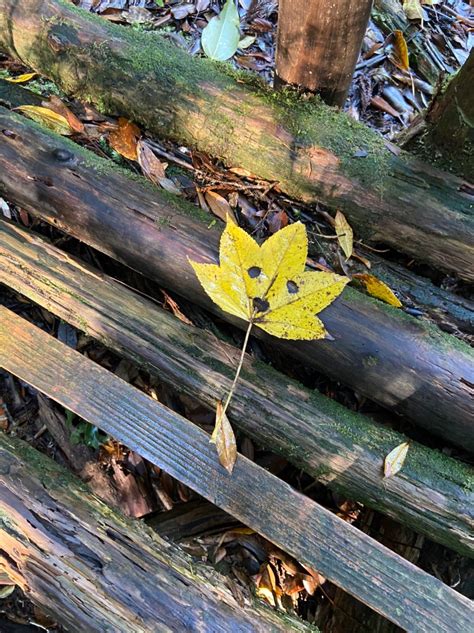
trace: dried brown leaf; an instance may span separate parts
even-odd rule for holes
[[[165,170],[168,164],[162,162],[155,154],[148,144],[144,140],[139,140],[137,147],[137,151],[138,161],[146,177],[156,184],[159,184],[161,179],[166,178]]]
[[[205,191],[205,199],[207,203],[214,215],[215,215],[225,222],[226,222],[228,216],[236,225],[237,222],[233,211],[228,201],[224,197],[217,193],[211,190]]]
[[[139,128],[134,123],[123,117],[119,117],[117,127],[109,135],[109,143],[111,147],[121,155],[130,160],[137,161],[138,159],[137,144],[141,133]]]
[[[404,71],[409,71],[410,68],[409,63],[409,57],[407,44],[403,34],[401,30],[394,30],[394,50],[396,58],[391,60]]]
[[[230,473],[232,473],[237,457],[237,448],[235,436],[232,428],[227,416],[223,411],[223,405],[221,401],[218,401],[216,411],[216,420],[214,429],[210,441],[215,444],[220,463]]]

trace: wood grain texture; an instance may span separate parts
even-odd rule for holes
[[[248,356],[245,362],[243,375],[230,406],[229,414],[233,424],[261,445],[284,455],[289,461],[340,493],[379,510],[465,555],[473,556],[474,546],[471,536],[474,529],[474,471],[454,460],[413,443],[406,464],[399,476],[383,481],[382,466],[386,454],[406,438],[371,421],[306,388]],[[140,364],[177,390],[181,390],[213,409],[215,400],[228,392],[239,356],[238,350],[204,331],[188,326],[124,286],[55,248],[45,240],[17,226],[0,222],[0,280],[121,354]]]
[[[24,118],[0,108],[0,129],[9,132],[0,136],[0,186],[7,197],[32,213],[159,282],[164,286],[228,319],[205,295],[189,263],[189,258],[198,261],[215,261],[218,255],[219,227],[209,230],[209,217],[170,195],[166,196],[151,186],[144,186],[141,178],[132,179],[106,161],[64,139],[39,128]],[[474,380],[473,350],[442,333],[438,329],[347,287],[342,295],[322,313],[322,319],[335,341],[285,342],[269,337],[265,339],[284,353],[351,387],[380,404],[410,418],[417,424],[453,443],[474,451],[474,401],[472,397]],[[265,338],[263,333],[257,329],[256,334]]]
[[[25,443],[0,432],[0,565],[26,593],[28,597],[72,633],[132,633],[196,632],[227,633],[234,630],[239,633],[296,631],[309,633],[315,629],[301,621],[283,616],[247,598],[245,605],[237,601],[227,583],[227,579],[155,534],[141,523],[127,519],[106,506],[69,472]]]
[[[395,623],[412,631],[452,631],[453,622],[462,630],[471,630],[474,608],[469,600],[403,559],[254,463],[239,455],[232,476],[219,465],[208,434],[114,375],[4,308],[0,308],[0,366],[29,383],[84,419],[97,426],[143,456],[301,561],[316,569],[326,577]]]
[[[344,104],[365,33],[373,0],[313,0],[309,3],[302,0],[281,0],[279,4],[278,27],[276,59],[276,75],[284,82],[318,93],[327,104],[340,106]]]
[[[0,0],[0,47],[14,57],[51,78],[67,92],[99,106],[104,112],[122,114],[159,135],[214,155],[231,166],[240,166],[271,182],[277,182],[286,193],[309,203],[321,202],[334,209],[342,209],[360,237],[387,244],[445,271],[453,271],[467,280],[474,280],[474,244],[473,189],[460,179],[431,167],[402,152],[397,156],[375,132],[326,106],[286,94],[275,95],[265,87],[252,85],[252,78],[236,77],[208,60],[192,58],[157,34],[133,32],[76,8],[64,0]]]

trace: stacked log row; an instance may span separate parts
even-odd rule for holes
[[[7,197],[35,215],[118,260],[154,279],[186,298],[213,311],[217,310],[204,293],[189,263],[189,258],[199,261],[217,261],[219,229],[209,229],[209,217],[187,203],[145,184],[141,177],[134,178],[64,138],[44,130],[26,119],[0,108],[0,129],[4,130],[0,153],[0,185]],[[348,385],[378,403],[410,418],[421,427],[469,450],[474,450],[472,386],[474,382],[473,350],[468,346],[424,322],[351,289],[346,289],[343,295],[321,315],[335,341],[285,342],[272,339],[271,344],[296,359]]]
[[[122,114],[161,136],[198,148],[226,161],[229,166],[239,166],[262,178],[275,182],[290,195],[310,203],[319,201],[344,211],[359,235],[390,245],[416,258],[468,280],[474,280],[474,246],[473,189],[460,179],[433,168],[404,153],[389,148],[375,132],[326,106],[302,100],[285,92],[278,96],[261,86],[253,87],[240,76],[236,78],[209,60],[193,59],[158,35],[133,32],[89,14],[62,0],[0,0],[0,48],[53,80],[67,92],[99,106],[104,112]]]

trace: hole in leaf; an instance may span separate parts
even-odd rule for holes
[[[297,284],[293,281],[292,280],[288,280],[287,283],[287,288],[289,293],[294,294],[298,292],[299,288]]]
[[[257,278],[261,273],[261,268],[257,266],[253,266],[249,268],[247,272],[248,272],[249,277],[253,278]]]
[[[259,312],[266,312],[269,308],[269,302],[265,300],[257,297],[253,299],[253,305],[255,309]]]

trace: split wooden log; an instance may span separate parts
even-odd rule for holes
[[[453,621],[462,630],[468,630],[474,616],[474,607],[471,601],[406,561],[310,499],[297,492],[284,482],[244,457],[239,455],[231,476],[218,462],[208,434],[119,378],[4,308],[0,308],[0,366],[29,383],[84,419],[97,426],[246,524],[298,560],[314,569],[395,623],[415,631],[452,631]],[[10,465],[3,476],[15,490],[24,489],[22,480]],[[7,555],[15,562],[16,531],[14,527],[8,530],[13,539]],[[53,514],[56,534],[59,517],[48,508],[48,515]],[[25,501],[31,503],[31,495],[26,488]],[[43,564],[38,575],[42,578]],[[116,588],[121,591],[118,578]]]
[[[28,597],[58,622],[75,633],[101,633],[108,630],[117,633],[149,633],[153,631],[212,631],[225,633],[234,630],[243,633],[292,630],[309,632],[311,628],[298,619],[280,615],[255,601],[249,606],[237,601],[228,585],[228,580],[209,567],[197,561],[138,522],[127,519],[106,506],[69,472],[22,441],[0,432],[0,508],[2,519],[0,523],[0,568],[6,570],[11,580],[25,591]]]
[[[342,106],[345,101],[366,29],[372,5],[372,0],[339,0],[329,3],[324,0],[314,0],[309,4],[301,0],[280,0],[279,5],[276,62],[276,75],[279,80],[319,94],[327,104]]]
[[[0,108],[0,139],[0,188],[8,198],[36,215],[120,261],[162,283],[166,287],[230,320],[205,295],[189,263],[189,258],[199,261],[216,261],[219,231],[209,229],[209,216],[174,196],[159,191],[153,186],[145,187],[142,177],[127,177],[125,172],[65,139],[43,129],[24,118]],[[280,350],[346,384],[382,405],[408,416],[421,426],[467,449],[474,450],[472,386],[474,382],[473,350],[459,341],[442,333],[438,329],[351,289],[346,289],[343,296],[323,312],[323,320],[335,341],[290,342],[268,337],[257,328],[255,332]]]
[[[360,237],[387,244],[445,271],[451,271],[468,280],[474,280],[474,219],[472,209],[474,190],[460,179],[431,167],[403,152],[396,155],[375,132],[320,103],[301,99],[290,93],[274,94],[263,86],[252,86],[253,79],[232,72],[207,60],[192,58],[158,35],[127,30],[77,8],[63,0],[0,0],[0,48],[52,79],[67,92],[95,104],[105,112],[122,114],[160,135],[198,148],[222,159],[230,166],[240,166],[262,178],[275,182],[290,195],[310,203],[320,201],[334,208],[343,209]]]
[[[314,391],[307,389],[264,364],[247,357],[239,386],[231,402],[229,416],[234,426],[264,447],[284,455],[288,460],[340,494],[375,508],[465,555],[474,556],[474,545],[471,536],[474,526],[474,477],[472,469],[446,456],[413,443],[403,470],[398,476],[383,480],[382,473],[383,458],[406,438],[349,410]],[[240,351],[204,331],[188,326],[117,282],[57,249],[43,239],[16,226],[0,222],[0,282],[4,283],[153,373],[166,383],[214,409],[216,401],[229,391]]]

